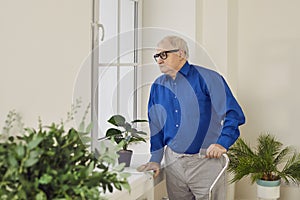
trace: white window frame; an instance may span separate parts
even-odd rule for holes
[[[105,37],[110,37],[105,34],[105,25],[99,21],[100,11],[99,5],[101,0],[93,0],[92,3],[92,36],[91,73],[91,81],[92,79],[91,88],[91,118],[93,123],[93,127],[91,135],[92,140],[91,143],[91,149],[94,150],[97,146],[99,138],[99,125],[98,121],[99,107],[99,90],[98,92],[99,67],[104,67],[110,65],[116,66],[119,68],[123,66],[132,66],[134,71],[134,81],[133,85],[134,89],[133,100],[133,119],[137,119],[138,113],[138,96],[137,92],[138,80],[138,66],[141,61],[141,57],[138,53],[139,41],[141,40],[141,36],[138,30],[140,26],[141,20],[141,1],[135,0],[129,0],[134,2],[134,30],[132,30],[134,33],[134,55],[133,62],[127,63],[122,63],[118,60],[114,63],[101,63],[99,57],[99,44]],[[120,6],[121,0],[116,0]],[[117,98],[117,102],[121,101],[120,100],[119,95]],[[120,27],[120,23],[116,26]],[[117,107],[117,114],[119,110]],[[121,105],[118,102],[117,105]]]

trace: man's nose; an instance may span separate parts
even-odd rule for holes
[[[159,64],[161,64],[165,61],[159,57],[158,56],[157,63]]]

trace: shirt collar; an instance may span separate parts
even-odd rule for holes
[[[186,61],[182,68],[179,70],[180,73],[186,76],[190,70],[190,63],[189,65],[188,61]]]
[[[184,65],[182,67],[178,72],[184,75],[185,76],[187,76],[189,72],[191,67],[189,63],[188,62],[187,60]],[[165,76],[166,80],[172,80],[172,78],[170,76],[166,75]]]

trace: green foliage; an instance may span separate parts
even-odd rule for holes
[[[147,120],[135,120],[130,123],[126,121],[126,119],[121,115],[114,115],[107,121],[111,124],[121,129],[112,128],[108,129],[106,133],[106,137],[110,138],[114,138],[115,142],[118,144],[122,143],[122,146],[123,150],[127,150],[129,145],[132,143],[137,142],[146,142],[146,140],[141,136],[139,135],[147,135],[147,133],[140,131],[135,128],[133,128],[133,124],[135,123],[142,122],[147,122]]]
[[[269,134],[261,134],[258,139],[257,147],[253,151],[251,148],[243,139],[239,138],[235,144],[229,149],[228,153],[230,160],[229,169],[234,175],[232,182],[238,181],[244,177],[250,175],[253,184],[257,179],[268,180],[277,180],[281,178],[288,183],[291,181],[297,184],[300,184],[300,154],[295,151],[290,147],[283,147],[283,144],[280,142],[273,136]]]
[[[107,190],[111,192],[115,188],[119,190],[123,188],[130,189],[127,181],[128,173],[122,173],[124,165],[115,166],[116,150],[116,145],[104,146],[98,151],[94,153],[90,152],[85,142],[91,142],[88,135],[91,128],[90,124],[86,129],[83,122],[78,130],[71,128],[65,132],[63,124],[57,124],[53,123],[48,126],[44,126],[40,125],[38,130],[30,128],[26,128],[24,133],[18,136],[9,136],[9,131],[12,126],[11,119],[15,119],[17,114],[14,112],[10,112],[8,118],[6,129],[4,129],[8,139],[3,139],[0,142],[0,199],[6,200],[29,199],[36,199],[40,200],[53,199],[70,199],[68,200],[81,199],[99,199]]]

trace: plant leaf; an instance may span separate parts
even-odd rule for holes
[[[24,166],[26,167],[30,167],[34,165],[34,164],[38,162],[39,159],[38,158],[39,153],[36,151],[31,151],[29,155],[29,158],[25,161]]]
[[[147,133],[143,131],[137,131],[136,133],[144,135],[147,135]]]
[[[117,135],[122,136],[122,132],[120,130],[113,128],[109,128],[111,129],[108,129],[106,133],[106,137],[117,136]]]
[[[92,131],[93,127],[93,123],[91,123],[87,126],[86,131],[88,133],[90,133]]]
[[[125,164],[126,163],[122,163],[114,167],[114,171],[116,171],[120,172],[120,171],[124,170]]]
[[[47,184],[51,182],[53,178],[51,175],[47,174],[43,174],[41,178],[39,179],[39,183],[42,184]]]
[[[124,182],[123,184],[122,182],[122,187],[130,192],[131,192],[131,188],[128,182]]]
[[[148,120],[135,119],[137,120],[133,120],[131,123],[145,122],[148,122]]]
[[[27,146],[28,149],[31,150],[38,146],[43,139],[44,138],[35,135],[35,138],[34,136],[33,140],[30,141]]]
[[[24,156],[25,152],[24,146],[20,145],[19,145],[17,146],[16,147],[16,152],[18,157],[21,158]]]
[[[125,124],[125,118],[123,116],[119,115],[114,115],[107,121],[110,123],[116,126],[124,126]]]

